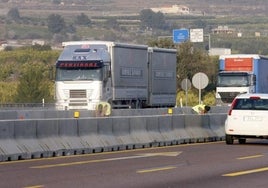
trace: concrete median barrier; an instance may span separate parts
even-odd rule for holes
[[[118,144],[118,148],[119,150],[132,149],[135,147],[135,143],[130,134],[130,127],[129,118],[125,117],[114,117],[116,118],[112,118],[112,122],[113,128],[112,126],[113,131],[113,135],[114,135]]]
[[[1,160],[5,161],[14,160],[19,160],[27,158],[27,154],[23,148],[21,148],[19,144],[15,138],[15,125],[14,121],[0,121],[0,150]]]
[[[129,117],[130,131],[130,136],[133,140],[135,144],[134,147],[135,148],[144,148],[151,147],[151,143],[154,141],[152,139],[147,132],[147,129],[146,125],[147,121],[146,120],[147,118],[143,116],[139,116],[135,117]]]
[[[223,139],[224,133],[224,122],[226,118],[226,114],[210,114],[204,115],[182,114],[166,113],[162,115],[132,116],[100,117],[79,118],[81,117],[66,118],[38,119],[0,120],[0,161],[19,160],[24,159],[50,157],[71,155],[109,151],[113,151],[142,148],[164,146],[187,143],[214,141]]]
[[[188,132],[186,131],[185,126],[185,116],[183,115],[176,115],[172,116],[173,121],[172,122],[173,132],[178,143],[179,144],[191,143],[192,139]]]
[[[14,121],[14,133],[15,139],[21,149],[26,155],[23,157],[26,159],[40,158],[47,157],[49,156],[47,151],[43,148],[39,142],[38,143],[36,132],[37,134],[37,129],[36,125],[37,121],[35,120],[30,120],[28,121]]]
[[[209,124],[210,128],[214,133],[216,137],[217,140],[224,140],[225,138],[225,133],[224,124],[227,117],[227,114],[212,114],[214,115],[210,115],[209,118],[210,119],[209,122],[210,122]]]
[[[209,119],[207,115],[185,115],[185,129],[191,138],[192,142],[202,142],[209,141],[213,140],[213,137],[215,137],[209,127]]]
[[[78,124],[78,134],[85,146],[85,151],[87,151],[87,153],[96,153],[104,151],[104,149],[102,148],[106,147],[106,144],[99,138],[98,127],[98,119],[96,118],[91,118],[87,119],[79,119]]]
[[[61,156],[65,155],[65,153],[66,147],[59,136],[59,128],[58,121],[55,119],[49,119],[47,120],[37,120],[37,133],[36,131],[38,141],[43,149],[45,150],[49,157],[50,156]]]
[[[178,143],[178,139],[174,131],[173,124],[173,120],[174,120],[171,115],[167,115],[163,116],[159,116],[158,119],[158,125],[159,131],[162,136],[163,141],[164,139],[165,145],[174,145]]]
[[[65,151],[65,155],[69,155],[80,154],[86,153],[85,146],[78,134],[78,120],[76,119],[59,119],[58,121],[59,135],[61,142],[64,146]]]
[[[103,150],[106,151],[114,151],[118,150],[118,148],[122,146],[122,144],[118,142],[118,141],[114,134],[113,133],[113,123],[112,118],[97,118],[98,120],[98,136],[103,144],[104,146]]]
[[[165,141],[159,130],[159,121],[158,116],[146,116],[146,129],[147,133],[149,136],[151,141],[151,145],[154,147],[159,146],[163,146],[165,145]]]

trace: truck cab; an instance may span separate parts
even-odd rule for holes
[[[222,71],[218,73],[217,85],[216,90],[216,101],[217,105],[231,104],[231,103],[235,97],[239,94],[244,93],[255,93],[256,87],[256,76],[250,72],[242,72],[226,71]]]
[[[56,107],[58,110],[87,109],[94,110],[98,102],[105,99],[108,94],[105,92],[110,90],[108,89],[103,89],[109,87],[107,83],[109,79],[110,71],[110,56],[107,51],[105,46],[97,45],[75,44],[71,45],[67,45],[61,54],[56,63],[56,74],[55,85],[56,91],[55,95],[56,99]]]

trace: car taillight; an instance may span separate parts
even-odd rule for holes
[[[228,115],[231,115],[233,109],[237,102],[237,99],[234,99],[228,112]]]

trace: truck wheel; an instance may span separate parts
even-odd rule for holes
[[[136,100],[133,101],[132,102],[131,100],[130,105],[132,109],[136,109],[139,108],[138,105],[138,101]]]
[[[143,108],[142,105],[142,101],[140,100],[138,100],[137,105],[138,110],[139,109]]]
[[[239,144],[245,144],[246,143],[246,139],[244,138],[239,138],[238,140]]]
[[[142,102],[139,100],[134,100],[136,101],[132,101],[131,104],[131,108],[136,109],[141,109],[142,107]]]
[[[229,135],[224,136],[227,138],[225,138],[226,140],[226,144],[231,145],[229,144],[233,144],[234,140],[233,136]]]

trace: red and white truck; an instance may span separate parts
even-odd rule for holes
[[[238,94],[243,93],[268,93],[268,57],[255,54],[234,54],[230,55],[223,55],[219,57],[219,69],[217,82],[216,93],[216,105],[229,105]]]

